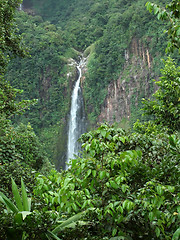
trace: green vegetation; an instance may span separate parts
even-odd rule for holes
[[[36,131],[41,128],[57,123],[60,119],[64,118],[68,108],[70,94],[69,92],[65,93],[69,83],[66,75],[68,70],[67,67],[67,61],[66,54],[69,54],[70,50],[63,32],[54,25],[47,22],[43,22],[41,17],[38,16],[34,17],[29,16],[23,12],[19,12],[16,17],[16,21],[19,27],[19,31],[22,35],[27,46],[28,46],[30,56],[26,60],[18,58],[11,62],[8,68],[8,74],[6,75],[6,79],[12,82],[14,87],[18,87],[24,90],[21,95],[21,99],[29,99],[31,98],[38,99],[38,103],[33,107],[33,111],[27,113]],[[75,57],[73,51],[70,56]]]
[[[15,228],[8,228],[7,226],[3,228],[1,232],[1,236],[7,237],[9,239],[14,239],[14,235],[19,240],[23,240],[30,236],[31,234],[32,238],[30,239],[53,239],[51,238],[58,240],[59,239],[56,234],[63,231],[66,228],[72,227],[84,214],[85,216],[85,212],[84,212],[77,214],[70,218],[65,221],[63,221],[58,225],[54,225],[56,226],[52,231],[52,232],[47,229],[46,230],[45,226],[41,234],[39,230],[37,233],[32,233],[31,229],[26,228],[25,225],[26,223],[29,227],[29,221],[33,219],[28,219],[28,216],[34,214],[34,219],[36,224],[46,225],[42,220],[42,216],[39,220],[38,218],[39,213],[36,209],[36,211],[31,211],[31,198],[28,198],[24,183],[22,177],[21,180],[21,188],[22,194],[20,197],[20,193],[16,184],[12,178],[12,190],[16,204],[16,205],[8,198],[1,192],[0,193],[0,202],[1,202],[5,205],[7,209],[6,213],[7,217],[12,216],[8,213],[12,212],[14,216],[14,221],[13,219],[14,227]],[[52,217],[49,212],[47,214]],[[84,221],[83,225],[87,224]],[[41,223],[38,221],[42,221]],[[82,224],[81,222],[80,225]]]
[[[109,239],[113,236],[136,239],[153,239],[170,239],[178,227],[178,206],[179,198],[178,194],[179,184],[177,176],[179,175],[178,166],[178,154],[175,158],[171,152],[167,153],[173,146],[178,149],[178,143],[175,137],[170,137],[171,145],[165,140],[168,136],[160,133],[156,134],[135,134],[128,136],[124,133],[122,129],[114,130],[114,128],[103,125],[95,131],[81,137],[87,140],[84,146],[88,155],[84,158],[73,160],[71,170],[67,173],[60,176],[52,174],[40,184],[42,178],[38,177],[37,192],[45,196],[50,208],[57,207],[57,210],[65,212],[77,212],[90,207],[94,208],[93,214],[87,218],[92,224],[91,229],[85,229],[79,239],[84,239],[90,235],[92,239]],[[68,234],[64,239],[71,239],[72,235],[68,238]],[[138,150],[131,150],[137,148],[141,149],[142,153]],[[171,172],[168,177],[166,170]],[[166,146],[163,153],[161,149]],[[163,161],[157,159],[164,157]],[[59,183],[56,182],[59,178]],[[167,167],[167,160],[169,163]],[[46,190],[44,186],[47,186]]]
[[[67,116],[69,111],[71,91],[76,75],[74,66],[69,66],[69,59],[72,58],[78,61],[78,55],[82,56],[77,50],[81,52],[90,53],[88,60],[88,69],[86,73],[86,79],[83,83],[83,92],[85,103],[86,113],[91,126],[95,125],[107,95],[107,86],[124,74],[124,70],[127,64],[125,58],[125,52],[128,51],[129,55],[128,65],[138,69],[137,65],[132,61],[132,57],[142,59],[148,48],[152,62],[150,72],[155,72],[157,77],[159,74],[159,70],[162,66],[160,59],[164,55],[164,51],[166,46],[166,36],[162,31],[167,27],[150,14],[148,14],[145,6],[146,0],[130,1],[132,2],[122,0],[114,1],[101,0],[95,1],[74,0],[66,1],[51,1],[47,0],[39,1],[34,0],[28,1],[23,0],[23,4],[27,13],[23,11],[16,13],[16,20],[19,30],[29,51],[30,56],[25,59],[17,58],[8,65],[8,71],[5,78],[16,88],[24,89],[19,99],[38,99],[37,105],[35,105],[21,117],[16,117],[16,122],[20,121],[27,125],[29,121],[33,128],[43,142],[49,158],[56,162],[62,148],[65,149],[65,145],[61,146],[63,135],[61,129],[65,128],[67,124]],[[141,107],[141,98],[146,96],[142,94],[138,96],[138,106],[131,105],[131,126],[140,115],[136,114]],[[160,6],[166,1],[162,0],[158,2]],[[131,73],[125,70],[129,76]],[[146,70],[146,65],[142,67]],[[70,73],[70,78],[66,75]]]
[[[167,31],[169,39],[168,45],[166,51],[169,52],[173,52],[173,51],[175,48],[180,49],[180,42],[179,38],[180,34],[180,2],[176,0],[173,0],[173,1],[166,5],[165,8],[161,8],[156,4],[155,4],[148,2],[146,4],[147,8],[151,13],[154,9],[154,14],[157,14],[157,18],[159,19],[168,21],[170,25],[168,27],[168,31]]]
[[[0,74],[4,73],[5,69],[5,67],[10,57],[17,55],[22,56],[26,53],[24,53],[24,49],[20,44],[21,40],[20,36],[17,35],[17,30],[15,26],[13,16],[14,18],[14,13],[16,9],[19,5],[21,1],[22,0],[14,0],[10,1],[2,0],[0,4],[1,11],[0,26],[0,43],[1,41],[0,50]]]
[[[65,34],[58,28],[49,22],[44,22],[40,16],[29,16],[23,12],[18,12],[16,15],[16,22],[19,27],[19,31],[22,35],[25,43],[28,47],[29,55],[26,59],[17,58],[10,62],[8,66],[8,70],[5,77],[7,81],[11,82],[13,87],[23,89],[19,98],[19,102],[23,99],[38,99],[37,103],[31,107],[31,110],[26,112],[23,116],[16,116],[15,123],[20,121],[26,124],[31,123],[32,127],[44,143],[44,147],[51,158],[55,159],[56,153],[56,140],[58,137],[59,127],[65,125],[65,119],[69,109],[71,92],[70,87],[75,79],[76,73],[75,67],[70,65],[70,58],[77,59],[77,52],[69,46]],[[70,78],[66,77],[68,72],[74,77]]]
[[[167,114],[161,115],[157,115],[154,121],[147,122],[143,124],[138,121],[134,124],[134,129],[133,133],[126,132],[122,129],[117,129],[106,124],[101,125],[98,129],[82,135],[81,140],[84,149],[83,153],[83,157],[72,160],[70,169],[66,172],[57,174],[54,170],[46,177],[38,175],[34,195],[41,195],[42,200],[44,197],[48,208],[52,208],[61,212],[76,213],[86,209],[93,208],[93,212],[87,217],[92,228],[86,228],[81,232],[77,229],[79,235],[79,239],[166,239],[179,239],[179,218],[180,210],[179,206],[180,200],[179,189],[180,191],[179,170],[180,146],[179,132],[177,132],[180,121],[180,116],[179,111],[174,111],[173,115],[176,120],[173,124],[172,119],[171,108],[166,107],[167,95],[176,96],[177,87],[167,87],[165,92],[163,86],[169,86],[167,83],[167,73],[169,73],[168,81],[172,84],[176,82],[179,71],[175,66],[172,60],[168,59],[162,72],[163,75],[158,82],[159,88],[155,95],[165,109]],[[148,112],[148,103],[154,110],[159,102],[148,100],[145,106],[146,114],[153,114],[153,112]],[[74,232],[70,234],[68,230],[67,232],[59,235],[65,239],[72,239]],[[179,99],[173,102],[177,106]],[[168,131],[174,134],[169,136]]]
[[[144,101],[145,106],[144,110],[146,114],[151,115],[151,114],[155,116],[155,120],[159,125],[160,123],[164,126],[167,126],[170,130],[175,131],[180,129],[180,98],[179,100],[180,92],[180,67],[176,68],[175,64],[172,59],[168,58],[166,62],[164,61],[165,65],[164,69],[161,70],[163,76],[159,79],[161,80],[155,83],[160,87],[153,95],[155,99],[154,101]]]
[[[3,74],[0,78],[0,215],[0,239],[35,240],[70,240],[74,239],[119,240],[143,239],[148,240],[178,240],[180,236],[180,161],[180,146],[179,129],[180,123],[179,100],[179,68],[170,57],[164,63],[164,67],[161,71],[161,77],[156,83],[159,87],[151,100],[144,100],[144,113],[153,120],[141,123],[138,119],[133,128],[128,131],[104,123],[96,129],[82,135],[80,139],[83,148],[82,157],[71,160],[71,167],[66,171],[57,172],[49,163],[40,141],[34,132],[30,124],[24,124],[17,121],[15,126],[10,120],[31,106],[37,100],[17,100],[17,94],[22,93],[23,98],[27,95],[14,88],[5,80]],[[28,59],[30,69],[37,64],[37,71],[46,67],[58,69],[58,64],[61,63],[60,72],[66,76],[67,60],[70,56],[77,57],[76,53],[65,40],[61,43],[54,41],[53,37],[58,29],[53,25],[38,19],[35,25],[36,17],[30,17],[23,13],[19,13],[16,18],[22,25],[22,30],[27,23],[30,39],[27,35],[25,39],[31,45],[32,57]],[[113,66],[106,63],[107,58],[103,59],[101,52],[105,47],[101,48],[100,42],[107,43],[101,38],[86,51],[90,51],[89,75],[93,74],[95,68],[101,60],[102,66],[111,66],[108,70],[102,68],[104,72],[111,73]],[[15,38],[13,48],[9,48],[9,42],[3,42],[2,54],[4,61],[1,65],[2,73],[5,73],[6,63],[9,59],[7,50],[15,53],[19,51],[20,41]],[[127,7],[129,1],[103,1],[103,7],[98,0],[94,11],[108,10],[107,6],[115,7],[119,2]],[[42,46],[42,52],[46,57],[38,56],[41,51],[35,52],[38,44],[33,45],[37,40],[30,31],[38,31]],[[43,117],[46,112],[49,119],[42,124],[47,124],[56,123],[57,119],[51,120],[48,110],[50,102],[46,100],[43,111],[39,109]],[[13,13],[17,5],[10,5],[11,1],[3,1],[4,5],[0,9],[0,15],[3,15],[5,7]],[[102,80],[99,74],[99,84],[102,84],[103,91],[99,91],[100,101],[105,95],[105,87],[109,80]],[[51,48],[57,50],[56,61],[51,65],[48,61]],[[5,24],[13,26],[13,14]],[[27,63],[18,59],[18,64],[24,67]],[[52,132],[56,133],[56,126],[52,124]],[[4,40],[10,34],[5,30]],[[120,65],[120,60],[114,56],[115,61]],[[45,7],[49,6],[48,1],[44,1]],[[22,86],[30,84],[24,80]],[[67,1],[61,1],[65,8]],[[67,108],[61,102],[63,111]],[[178,48],[175,45],[171,45],[171,49]],[[11,66],[16,66],[16,62],[11,62]],[[46,138],[49,130],[44,130]],[[36,85],[39,79],[34,78]],[[0,31],[5,27],[1,24]],[[12,26],[10,33],[15,31]],[[93,1],[89,1],[88,8]],[[41,96],[46,97],[43,91]],[[96,114],[98,111],[98,106],[96,106]],[[60,112],[64,118],[65,113]],[[62,48],[67,44],[67,49]],[[52,109],[52,115],[56,112]],[[32,0],[31,3],[38,3]],[[42,40],[43,36],[47,41]],[[39,65],[42,60],[43,65]],[[16,75],[11,73],[11,77]],[[96,83],[92,79],[92,84]],[[54,95],[57,90],[53,90]]]
[[[164,54],[165,47],[164,42],[165,37],[162,33],[163,25],[147,14],[144,5],[145,1],[132,2],[130,7],[128,1],[122,2],[123,7],[119,8],[120,1],[115,2],[117,3],[106,5],[107,12],[103,13],[107,19],[103,34],[98,40],[95,45],[94,54],[89,61],[88,68],[87,80],[84,87],[85,95],[85,99],[87,103],[87,109],[90,105],[90,113],[93,109],[95,116],[98,116],[100,112],[100,107],[103,103],[106,96],[106,92],[105,90],[110,82],[117,80],[123,70],[124,66],[127,64],[125,60],[125,51],[129,49],[130,57],[137,54],[140,59],[142,57],[140,51],[141,48],[150,49],[150,53],[153,59],[158,55]],[[135,49],[132,45],[135,40],[138,49]]]

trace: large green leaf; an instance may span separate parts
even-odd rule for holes
[[[22,214],[21,214],[18,212],[14,217],[14,222],[19,225],[22,224],[23,220],[22,218]]]
[[[61,231],[65,228],[70,226],[70,224],[74,223],[72,222],[77,222],[85,213],[86,212],[83,212],[79,213],[68,219],[56,227],[56,228],[51,232],[55,234]]]
[[[73,222],[67,225],[67,228],[73,228],[74,230],[74,227],[75,229],[77,222],[79,226],[84,226],[89,224],[89,222],[85,221],[77,221]],[[62,221],[62,223],[63,223],[63,222]],[[64,228],[65,228],[65,227],[64,226]]]
[[[18,188],[14,180],[12,179],[14,178],[11,178],[12,184],[12,190],[14,197],[17,207],[19,210],[19,211],[23,211],[23,207],[21,199]]]
[[[3,197],[1,196],[1,192],[0,195],[0,202],[4,204],[6,204]]]
[[[29,211],[31,211],[31,198],[28,198],[28,201]]]
[[[180,237],[180,228],[178,228],[173,235],[173,236],[172,240],[178,240]]]
[[[0,193],[0,201],[6,205],[7,209],[8,209],[14,212],[14,213],[18,213],[19,210],[18,209],[13,203],[13,202],[6,197],[1,191]]]
[[[53,232],[47,231],[46,235],[49,240],[53,239],[51,238],[58,240],[62,240],[56,236]]]
[[[21,180],[21,184],[22,196],[23,206],[23,210],[27,211],[31,211],[31,205],[28,199],[26,190],[22,177]]]

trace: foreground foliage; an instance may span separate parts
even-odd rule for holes
[[[66,228],[71,228],[75,226],[75,223],[87,212],[82,212],[64,221],[60,221],[59,214],[56,212],[45,211],[42,216],[39,210],[31,211],[31,198],[28,198],[26,190],[23,179],[21,177],[21,193],[22,191],[21,197],[17,185],[12,178],[12,190],[16,205],[8,198],[7,198],[3,192],[0,192],[0,203],[3,203],[6,207],[7,210],[2,211],[3,215],[0,219],[1,225],[0,230],[1,228],[0,238],[4,237],[4,238],[9,240],[14,239],[15,235],[17,240],[32,239],[54,239],[58,240],[59,239],[56,234],[63,231]],[[30,225],[30,221],[34,221],[34,224]],[[35,225],[39,225],[38,226],[36,231]],[[52,230],[53,231],[49,231],[50,225]],[[12,221],[7,221],[9,217]],[[78,224],[82,225],[82,221]],[[83,225],[87,224],[83,221]],[[44,218],[44,214],[46,217],[48,218]],[[54,225],[56,227],[53,229]],[[11,222],[11,225],[8,224]],[[50,220],[47,219],[50,218]]]
[[[146,105],[147,113],[155,115],[156,121],[147,122],[143,124],[137,121],[131,133],[103,123],[98,129],[82,135],[81,139],[83,150],[82,157],[73,159],[68,171],[59,173],[53,169],[49,174],[35,173],[34,168],[39,169],[43,161],[41,147],[30,125],[19,125],[16,129],[8,119],[19,111],[19,105],[15,100],[16,91],[7,82],[1,82],[7,86],[6,91],[1,86],[0,131],[1,182],[0,203],[0,239],[6,239],[10,240],[16,238],[20,240],[29,239],[33,240],[58,239],[101,239],[114,240],[121,239],[125,240],[138,239],[178,240],[180,236],[180,168],[179,164],[180,154],[180,142],[178,128],[179,113],[178,108],[179,100],[178,96],[179,90],[179,74],[172,61],[168,58],[167,65],[163,71],[163,75],[159,82],[160,89],[155,95],[157,102],[150,101]],[[16,181],[12,180],[12,192],[10,188],[10,178],[10,174]],[[26,183],[30,180],[26,190],[22,175]],[[31,205],[28,196],[33,200]],[[21,187],[21,192],[17,186]],[[170,123],[172,119],[174,124]]]
[[[102,125],[95,131],[82,135],[83,146],[85,149],[84,158],[72,160],[71,166],[68,172],[60,174],[53,172],[47,178],[38,176],[35,194],[41,194],[41,197],[46,201],[49,209],[53,208],[59,211],[64,212],[75,213],[91,207],[95,209],[93,214],[88,217],[91,224],[91,234],[96,233],[99,238],[108,237],[120,236],[124,239],[171,239],[177,230],[179,223],[179,214],[180,210],[179,205],[180,198],[179,191],[179,158],[180,154],[179,143],[179,139],[174,135],[171,136],[160,131],[150,132],[150,126],[145,133],[139,133],[127,134],[121,129],[116,129],[106,125]],[[88,236],[88,232],[83,232],[82,237]],[[136,128],[141,129],[140,123]],[[71,239],[66,237],[63,239]]]
[[[153,114],[155,121],[150,121],[143,124],[138,121],[134,124],[134,131],[129,133],[121,129],[116,129],[112,126],[105,124],[101,125],[98,129],[82,135],[81,139],[83,150],[83,156],[72,160],[69,170],[58,174],[53,170],[48,177],[37,175],[37,183],[34,193],[41,196],[41,200],[47,204],[46,209],[52,209],[62,212],[72,214],[90,208],[94,208],[93,213],[89,214],[88,219],[90,223],[90,227],[80,233],[79,239],[83,238],[92,239],[145,239],[149,240],[154,239],[178,239],[180,234],[179,224],[180,222],[180,169],[180,142],[178,128],[180,116],[178,109],[179,100],[178,96],[179,88],[179,73],[171,59],[168,59],[162,71],[163,75],[157,84],[161,87],[154,95],[159,101],[146,101],[145,109],[147,114]],[[74,232],[68,232],[59,236],[65,239],[72,239]],[[161,107],[166,113],[161,111]],[[172,115],[174,120],[172,123]]]
[[[160,87],[153,96],[155,98],[152,100],[145,100],[144,103],[145,105],[144,110],[145,114],[155,116],[155,120],[157,124],[162,124],[162,126],[166,126],[171,131],[178,131],[180,128],[180,97],[179,99],[180,93],[180,66],[176,66],[175,62],[169,57],[164,63],[165,67],[161,71],[162,75],[159,81],[155,83]]]

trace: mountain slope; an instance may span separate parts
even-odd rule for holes
[[[16,19],[21,33],[23,34],[26,44],[30,49],[31,57],[24,60],[18,59],[10,63],[8,72],[6,78],[16,87],[24,90],[22,98],[35,98],[39,99],[38,104],[31,109],[21,121],[30,121],[36,131],[41,137],[44,143],[46,150],[55,162],[63,156],[65,161],[66,129],[69,109],[70,107],[70,97],[74,81],[76,80],[76,72],[75,65],[72,65],[72,58],[78,61],[82,51],[88,58],[87,68],[84,74],[82,83],[86,112],[89,122],[89,129],[99,121],[119,122],[123,119],[127,119],[131,124],[140,116],[141,98],[150,96],[154,90],[151,79],[158,77],[161,66],[160,58],[164,57],[164,52],[166,44],[166,37],[163,31],[164,25],[146,11],[145,5],[146,0],[131,1],[123,0],[99,0],[95,1],[91,0],[87,1],[83,0],[58,1],[50,0],[34,0],[28,1],[24,0],[23,5],[24,12],[19,12]],[[162,4],[167,2],[166,0],[156,1]],[[124,93],[121,89],[125,89]]]

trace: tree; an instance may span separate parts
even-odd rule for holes
[[[17,95],[23,92],[21,91],[23,90],[16,89],[12,87],[9,83],[10,82],[5,81],[3,76],[0,76],[0,116],[4,116],[5,118],[9,118],[13,116],[15,114],[20,114],[31,105],[36,103],[37,101],[36,99],[32,100],[22,100],[21,102],[17,102],[16,99]]]
[[[37,100],[23,100],[19,103],[16,99],[17,95],[23,91],[13,88],[4,78],[4,74],[8,60],[11,55],[15,55],[24,56],[25,52],[21,43],[21,38],[17,34],[17,30],[14,23],[14,15],[21,1],[11,0],[2,0],[0,3],[0,69],[0,133],[0,164],[4,164],[6,162],[11,162],[19,160],[23,162],[27,162],[32,167],[36,168],[40,168],[44,161],[44,155],[41,151],[41,146],[38,140],[31,127],[22,125],[17,128],[14,128],[9,119],[16,114],[20,114],[31,105],[37,102]]]
[[[169,22],[169,26],[167,31],[169,39],[169,40],[166,51],[168,52],[172,52],[176,48],[180,51],[180,1],[178,0],[173,0],[163,8],[160,7],[156,4],[149,2],[146,3],[147,8],[149,11],[150,12],[154,11],[154,14],[157,15],[157,18],[163,20],[167,21]]]
[[[12,192],[15,200],[15,204],[2,192],[0,190],[0,201],[6,208],[8,210],[3,212],[3,216],[0,217],[0,221],[2,225],[0,227],[0,237],[4,239],[11,240],[16,237],[17,240],[32,239],[39,239],[43,240],[52,239],[61,240],[57,236],[58,232],[63,232],[65,228],[68,228],[74,226],[82,216],[86,214],[86,212],[79,213],[70,218],[66,220],[61,222],[60,224],[53,221],[53,214],[47,211],[42,214],[37,210],[31,211],[31,198],[29,198],[27,192],[23,179],[21,177],[21,192],[12,177]],[[52,232],[47,229],[50,228],[50,221],[53,228]],[[30,224],[31,221],[35,222],[35,224]],[[8,221],[9,225],[13,225],[8,227],[7,221]],[[32,218],[28,219],[28,215],[30,218],[32,214]],[[54,215],[59,216],[55,212]],[[47,214],[48,217],[44,219]],[[7,218],[8,220],[2,221]],[[38,228],[35,227],[38,225]],[[9,217],[11,220],[9,221]],[[49,222],[49,218],[51,219]]]
[[[175,131],[180,129],[180,66],[176,68],[176,65],[174,61],[169,57],[165,62],[164,60],[165,67],[161,70],[162,76],[159,81],[155,83],[160,87],[153,96],[155,100],[144,100],[144,104],[145,104],[144,110],[146,115],[154,115],[155,117],[155,121],[157,124],[161,124],[164,126],[168,127],[171,132]]]
[[[4,115],[5,119],[11,116],[16,112],[22,112],[22,110],[26,108],[35,101],[23,101],[19,103],[15,102],[16,95],[22,91],[13,88],[9,83],[5,81],[3,75],[6,69],[7,64],[9,59],[14,56],[25,56],[26,54],[24,46],[23,46],[21,37],[18,35],[18,31],[15,24],[14,18],[15,12],[19,6],[22,0],[1,0],[0,5],[0,116]]]
[[[58,174],[53,171],[46,177],[39,175],[37,178],[37,183],[34,189],[35,194],[48,204],[49,209],[55,209],[60,212],[67,212],[71,215],[89,208],[93,208],[93,212],[87,217],[90,227],[82,230],[78,234],[76,229],[72,232],[66,232],[67,235],[63,235],[64,239],[68,240],[78,235],[80,239],[144,239],[148,240],[155,239],[177,239],[172,237],[178,229],[179,195],[178,196],[179,182],[179,140],[174,136],[170,136],[159,128],[149,125],[144,133],[127,133],[122,129],[116,129],[103,123],[98,129],[82,135],[81,140],[83,144],[84,151],[83,158],[73,159],[71,163],[71,167],[67,171]]]
[[[4,73],[6,65],[7,65],[8,59],[14,55],[22,56],[26,55],[23,47],[21,43],[21,38],[17,33],[17,29],[14,20],[14,16],[15,12],[22,0],[1,0],[0,5],[0,74]]]

